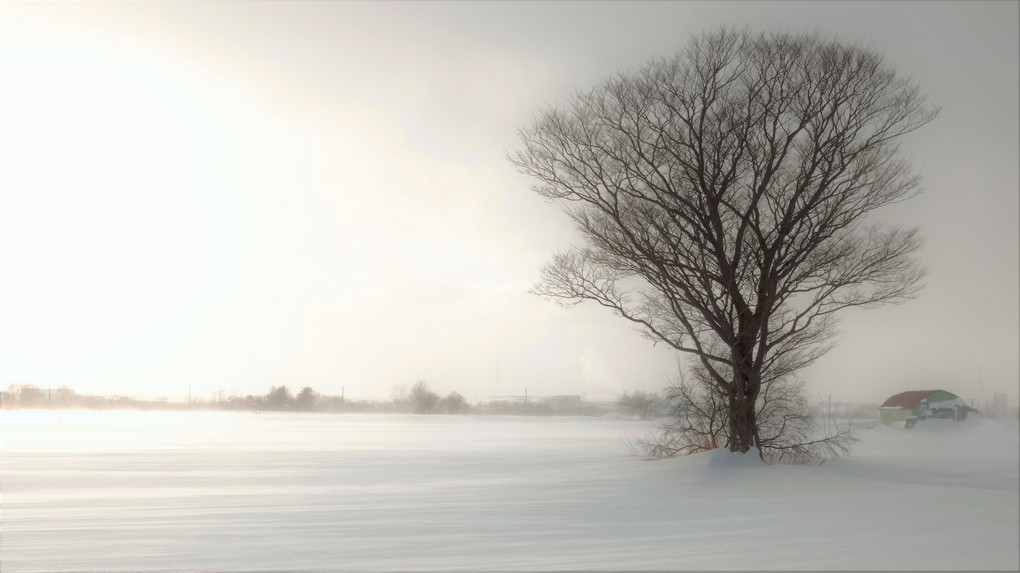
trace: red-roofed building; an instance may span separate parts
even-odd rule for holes
[[[966,419],[968,412],[975,411],[956,395],[943,390],[920,390],[903,392],[890,397],[880,406],[880,421],[885,424],[908,420],[923,420],[927,418],[947,418],[955,420],[962,420]]]

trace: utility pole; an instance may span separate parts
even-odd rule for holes
[[[340,414],[343,415],[344,410],[345,392],[345,388],[343,385],[342,388],[340,406]]]
[[[187,407],[188,411],[190,411],[191,399],[191,384],[189,384],[188,395],[188,402]]]
[[[529,389],[525,388],[524,411],[527,412],[528,406],[528,390]]]

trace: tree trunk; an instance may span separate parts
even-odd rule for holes
[[[755,399],[748,397],[741,398],[739,394],[730,396],[729,415],[729,451],[744,453],[748,452],[752,446],[756,446],[755,441],[756,432]]]
[[[755,343],[754,333],[758,323],[753,323],[749,326],[742,320],[744,335],[732,349],[733,371],[733,388],[729,396],[729,449],[733,452],[747,453],[756,443],[757,430],[756,421],[756,402],[760,387],[760,373],[754,364],[751,350]]]

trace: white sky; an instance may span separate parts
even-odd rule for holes
[[[576,238],[565,216],[534,194],[504,158],[533,113],[610,74],[675,51],[693,35],[724,23],[759,30],[815,31],[874,46],[902,73],[912,76],[944,110],[940,118],[903,144],[925,180],[926,194],[886,213],[892,219],[921,226],[929,241],[922,254],[931,274],[921,298],[906,305],[848,314],[841,345],[806,373],[814,391],[841,400],[880,401],[901,390],[943,388],[979,402],[1008,389],[1012,407],[1018,403],[1019,309],[1018,2],[486,3],[309,2],[187,3],[6,3],[0,4],[0,190],[0,384],[68,385],[80,392],[180,397],[188,392],[259,394],[278,384],[359,398],[387,398],[393,386],[424,379],[442,393],[456,390],[476,401],[497,394],[583,394],[596,400],[634,389],[655,390],[675,367],[673,354],[646,341],[623,321],[592,305],[566,310],[526,292],[551,254]]]

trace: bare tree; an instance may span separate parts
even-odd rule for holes
[[[432,391],[424,380],[418,380],[412,387],[409,396],[414,412],[420,414],[431,414],[438,404],[440,399],[439,395]]]
[[[622,413],[638,416],[643,420],[648,420],[656,416],[659,412],[662,404],[661,398],[658,394],[653,392],[634,391],[632,392],[624,392],[616,401],[616,403]]]
[[[568,306],[591,299],[638,325],[649,338],[695,356],[727,407],[726,446],[740,453],[764,442],[755,419],[764,380],[781,378],[812,363],[829,348],[837,314],[845,309],[906,301],[916,295],[925,272],[912,257],[922,242],[918,232],[869,220],[874,210],[916,195],[920,181],[898,152],[897,141],[938,115],[912,82],[899,76],[872,50],[804,35],[748,33],[722,29],[697,38],[671,58],[656,60],[633,73],[621,74],[575,96],[561,109],[548,109],[521,133],[523,148],[509,157],[518,170],[539,180],[534,189],[547,199],[561,201],[586,240],[586,245],[555,255],[534,291]]]
[[[286,386],[282,385],[280,386],[271,386],[270,390],[265,397],[266,408],[272,410],[281,410],[287,408],[293,401],[293,397]]]
[[[295,398],[296,405],[299,410],[313,410],[319,403],[321,399],[320,394],[310,387],[303,387]]]
[[[448,414],[459,414],[464,413],[470,408],[465,398],[459,393],[455,391],[444,397],[439,401],[439,405],[444,412]]]

